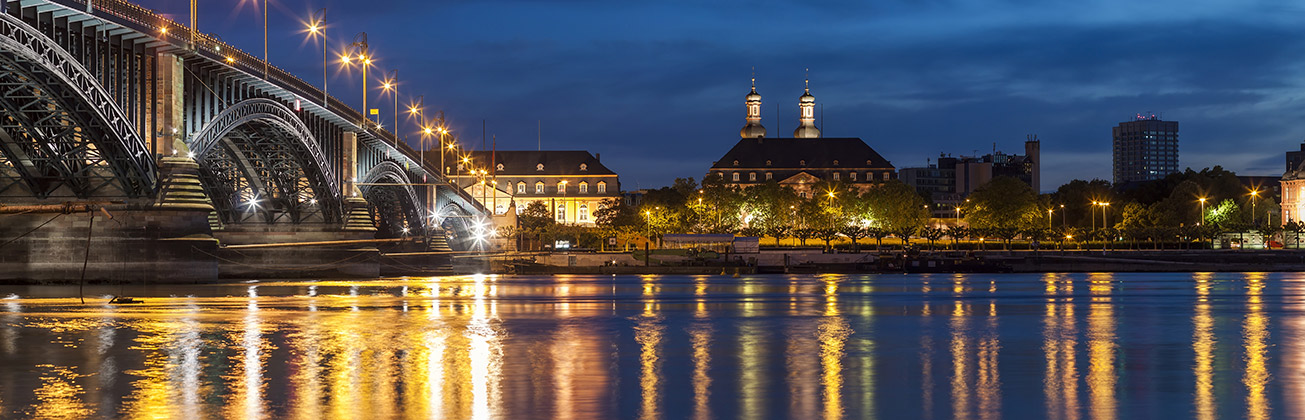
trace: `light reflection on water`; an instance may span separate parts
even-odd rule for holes
[[[262,282],[235,285],[131,287],[146,304],[112,306],[97,296],[82,306],[67,287],[0,287],[0,370],[0,417],[343,418],[814,418],[1107,419],[1157,416],[1254,419],[1305,418],[1305,275],[1260,273],[1096,274],[981,275],[513,277],[479,276],[364,281]]]

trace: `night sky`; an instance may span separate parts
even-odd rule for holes
[[[818,106],[823,106],[824,136],[862,138],[899,168],[921,166],[941,152],[970,155],[996,149],[1020,154],[1027,134],[1043,139],[1043,191],[1073,179],[1110,178],[1110,128],[1146,111],[1180,122],[1180,166],[1198,169],[1216,164],[1247,175],[1281,175],[1284,152],[1296,149],[1304,137],[1305,5],[1290,1],[1086,0],[684,1],[326,1],[274,0],[271,12],[271,62],[315,84],[321,84],[321,45],[305,41],[303,24],[314,10],[325,6],[332,53],[330,94],[360,108],[360,74],[339,70],[338,50],[364,30],[381,69],[399,68],[401,106],[422,93],[428,110],[443,109],[467,146],[480,147],[482,119],[502,149],[534,149],[540,124],[544,149],[582,149],[602,154],[602,162],[620,174],[626,190],[667,185],[676,177],[701,178],[707,168],[736,142],[744,120],[743,101],[754,66],[768,135],[790,136],[797,123],[797,105],[807,67]],[[200,0],[200,27],[255,55],[262,55],[261,14],[253,0]],[[187,23],[187,4],[177,0],[140,0],[143,5]],[[392,100],[373,93],[370,105],[381,101],[383,121],[392,121]]]

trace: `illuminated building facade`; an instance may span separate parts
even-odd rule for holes
[[[815,98],[807,88],[799,98],[799,123],[792,138],[767,138],[765,129],[761,124],[761,97],[756,91],[754,78],[753,89],[745,96],[746,122],[740,133],[741,139],[708,169],[707,177],[719,177],[727,184],[742,187],[748,187],[773,181],[792,188],[802,197],[811,197],[810,186],[821,181],[836,181],[856,187],[863,191],[897,177],[894,166],[859,138],[824,138],[815,123]]]
[[[598,156],[585,151],[473,151],[457,163],[454,173],[448,175],[457,185],[465,189],[478,200],[488,199],[481,202],[497,214],[504,214],[510,211],[519,215],[531,202],[542,202],[551,209],[558,223],[591,225],[595,223],[594,214],[607,199],[622,199],[618,175],[601,163]]]

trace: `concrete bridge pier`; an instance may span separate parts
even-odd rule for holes
[[[189,158],[164,158],[160,164],[162,184],[159,199],[105,200],[87,200],[54,204],[46,201],[0,206],[0,281],[23,283],[56,283],[75,284],[83,280],[92,283],[151,282],[194,283],[213,282],[218,279],[218,266],[214,257],[217,247],[208,222],[208,215],[213,209],[204,194],[197,175],[198,166]]]

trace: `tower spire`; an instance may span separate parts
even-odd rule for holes
[[[807,70],[807,76],[804,80],[804,94],[799,98],[800,120],[800,125],[794,130],[794,138],[820,138],[820,132],[815,123],[814,107],[815,105],[815,97],[809,93],[809,67]]]
[[[756,92],[755,83],[755,67],[753,67],[753,72],[751,81],[752,85],[750,93],[746,95],[745,99],[746,111],[746,124],[740,131],[741,138],[760,138],[765,137],[765,129],[761,124],[761,96]]]

